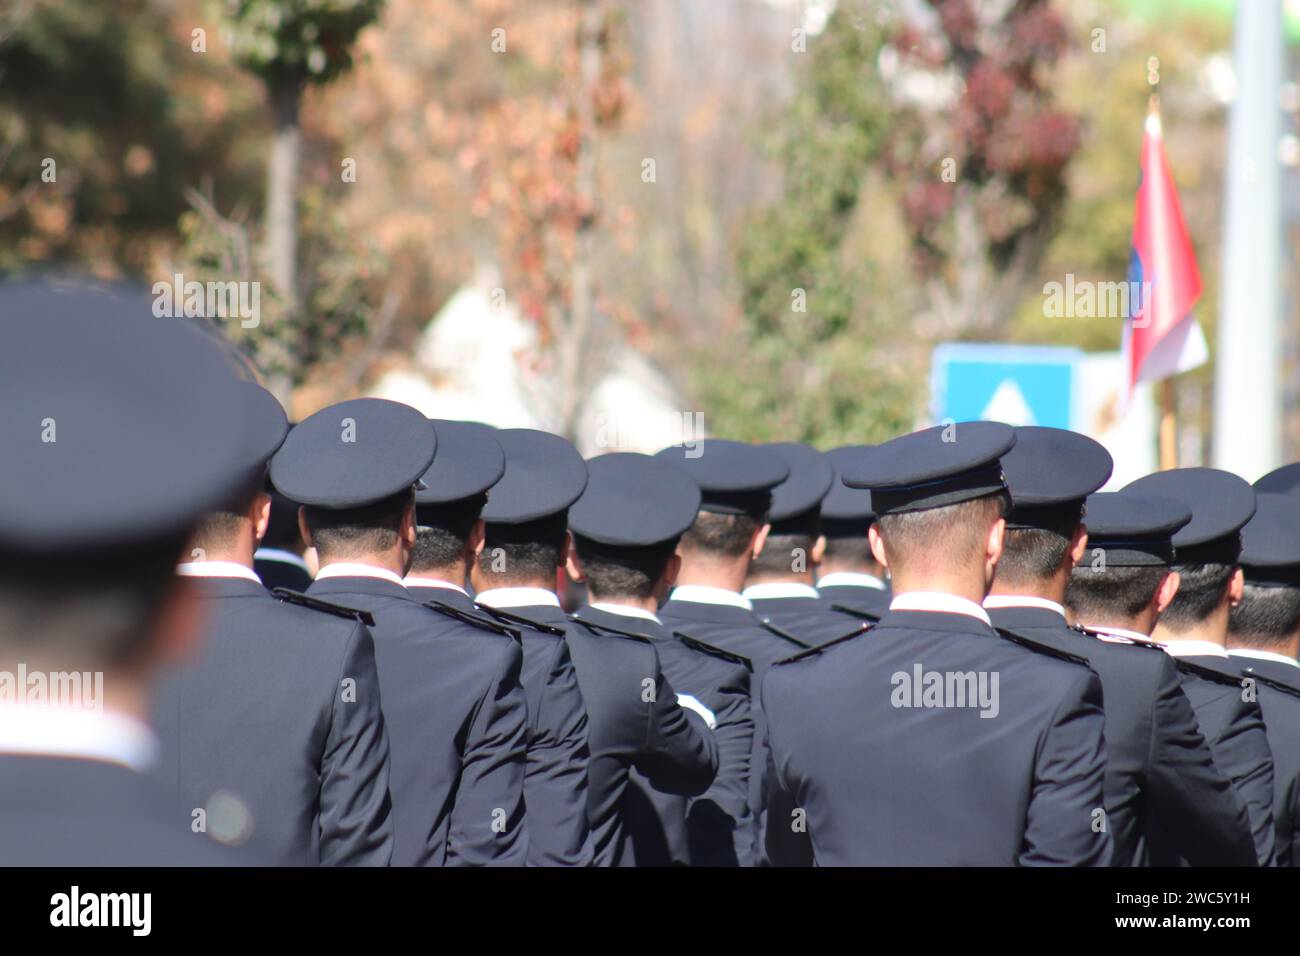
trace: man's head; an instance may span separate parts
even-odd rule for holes
[[[978,601],[985,597],[1003,547],[1007,493],[1000,460],[1016,443],[1012,427],[987,421],[937,426],[897,438],[878,446],[866,448],[843,468],[842,482],[851,488],[869,488],[878,519],[868,532],[874,556],[890,571],[895,592],[940,591]]]
[[[567,561],[571,578],[586,583],[591,601],[629,604],[651,608],[662,602],[675,582],[681,562],[676,552],[681,534],[695,522],[702,494],[687,472],[669,461],[638,454],[616,453],[597,457],[588,463],[589,479],[585,491],[569,510],[569,524],[575,546]]]
[[[1228,646],[1270,651],[1294,657],[1300,649],[1300,498],[1293,494],[1259,493],[1256,513],[1243,529],[1240,563],[1245,578],[1240,602],[1230,610]],[[1300,473],[1294,466],[1286,466],[1290,471],[1278,470],[1287,475]]]
[[[8,670],[21,663],[31,670],[105,671],[105,696],[124,709],[142,711],[144,687],[154,667],[182,652],[198,633],[199,618],[191,587],[173,574],[185,543],[202,515],[230,500],[247,478],[240,468],[247,435],[237,377],[224,354],[187,322],[155,318],[149,295],[121,288],[63,285],[43,281],[0,285],[0,428],[4,468],[0,470],[0,667]]]
[[[1177,594],[1160,618],[1158,639],[1172,639],[1189,635],[1221,643],[1227,635],[1229,610],[1241,600],[1243,580],[1238,564],[1241,547],[1241,531],[1256,511],[1256,493],[1246,481],[1231,473],[1213,468],[1180,468],[1148,475],[1125,487],[1139,494],[1158,494],[1178,501],[1191,510],[1192,520],[1174,533],[1175,565],[1181,581]]]
[[[777,453],[787,466],[789,473],[772,491],[772,501],[768,516],[770,528],[762,550],[753,561],[749,571],[751,583],[770,582],[791,582],[814,583],[816,570],[822,559],[826,542],[822,534],[821,504],[836,477],[830,459],[822,452],[800,443],[771,443],[762,447]]]
[[[472,583],[478,592],[505,587],[535,587],[553,591],[568,555],[567,513],[570,506],[582,494],[587,482],[587,466],[574,446],[562,437],[532,429],[503,429],[494,434],[504,455],[504,474],[492,489],[482,514],[485,523],[484,544],[471,570]]]
[[[370,398],[347,401],[321,410],[295,426],[271,462],[271,478],[277,489],[301,505],[299,520],[303,541],[317,549],[322,567],[338,562],[357,562],[404,574],[409,567],[416,540],[415,493],[437,450],[437,436],[431,423],[415,409],[397,402]]]
[[[708,585],[735,591],[743,589],[752,562],[764,551],[770,529],[768,517],[773,501],[773,490],[787,478],[791,470],[780,455],[771,448],[722,439],[708,439],[689,446],[673,446],[659,451],[655,457],[685,470],[700,490],[701,502],[695,521],[682,537],[678,550],[683,562],[678,583]]]
[[[1012,502],[1002,556],[998,565],[993,589],[995,593],[1034,596],[1060,602],[1064,597],[1071,569],[1083,556],[1088,536],[1084,527],[1084,499],[1106,483],[1113,471],[1113,459],[1103,446],[1088,437],[1063,429],[1034,426],[1016,428],[1016,444],[1001,460]]]
[[[1084,625],[1127,629],[1149,635],[1176,595],[1180,586],[1179,575],[1169,568],[1174,555],[1173,534],[1191,520],[1190,508],[1173,499],[1127,492],[1099,493],[1087,497],[1088,540],[1082,556],[1074,565],[1064,599],[1075,621]]]
[[[439,443],[438,452],[422,479],[425,487],[416,492],[417,535],[411,568],[411,574],[434,577],[460,585],[465,579],[484,545],[485,531],[481,515],[490,489],[500,481],[505,471],[505,456],[491,426],[470,422],[433,420]]]
[[[867,529],[877,520],[868,489],[848,488],[841,479],[845,467],[871,446],[849,445],[833,449],[825,454],[835,472],[831,487],[820,504],[821,530],[824,540],[819,575],[837,572],[864,573],[881,578],[885,571],[873,555]]]
[[[189,556],[191,560],[226,560],[252,567],[254,551],[268,528],[271,512],[271,496],[266,490],[267,463],[282,445],[289,430],[287,418],[278,400],[268,391],[252,382],[240,382],[240,390],[244,403],[241,414],[249,429],[242,466],[245,480],[228,502],[204,516],[191,538]]]

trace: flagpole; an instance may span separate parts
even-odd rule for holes
[[[1158,460],[1160,470],[1169,470],[1177,467],[1177,425],[1175,391],[1173,377],[1166,377],[1160,381],[1159,392],[1160,413],[1158,428]],[[1148,114],[1159,114],[1159,58],[1152,56],[1147,60],[1148,82],[1151,88],[1148,104]]]

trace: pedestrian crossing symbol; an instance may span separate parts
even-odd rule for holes
[[[1067,348],[966,343],[944,343],[934,349],[931,368],[931,414],[934,422],[985,420],[998,421],[1017,426],[1034,425],[1073,429],[1076,419],[1074,392],[1082,352]]]

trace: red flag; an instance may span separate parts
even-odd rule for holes
[[[1191,312],[1202,291],[1201,278],[1164,148],[1160,116],[1154,98],[1145,125],[1129,270],[1129,316],[1125,328],[1124,345],[1131,388],[1139,382],[1160,380],[1196,367],[1208,360],[1208,350],[1202,329]]]

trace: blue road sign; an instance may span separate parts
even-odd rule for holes
[[[1038,425],[1065,428],[1075,427],[1076,413],[1075,389],[1083,353],[1072,348],[994,344],[946,343],[936,347],[932,355],[931,376],[931,412],[934,422],[952,421],[995,420],[1015,425]]]

